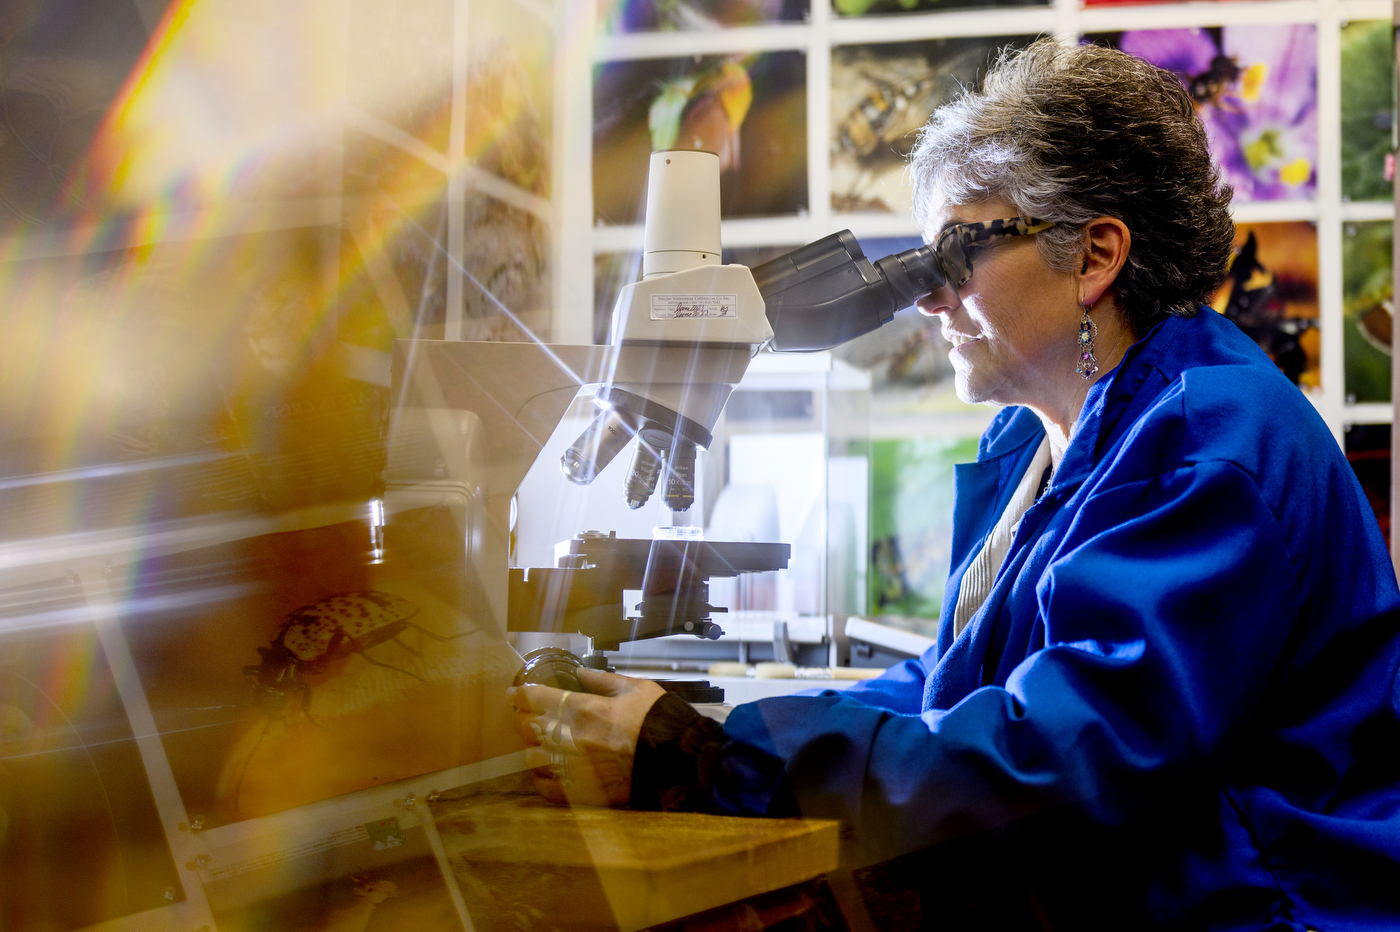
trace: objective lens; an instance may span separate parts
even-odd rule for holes
[[[644,506],[655,490],[662,467],[661,454],[643,441],[639,441],[624,487],[624,492],[629,508],[635,510]]]
[[[667,458],[668,481],[665,496],[665,504],[672,512],[682,512],[688,510],[694,502],[694,479],[696,455],[696,446],[693,442],[677,437],[673,444]]]
[[[574,484],[589,485],[608,465],[631,439],[633,432],[616,410],[609,408],[601,412],[572,445],[561,457],[561,471]]]

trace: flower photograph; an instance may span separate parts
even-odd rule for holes
[[[1087,36],[1086,40],[1113,46],[1177,74],[1191,94],[1226,182],[1232,185],[1236,202],[1311,199],[1316,194],[1317,136],[1317,38],[1314,24],[1287,24],[1138,30]]]

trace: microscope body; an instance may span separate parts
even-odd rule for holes
[[[676,634],[715,638],[722,633],[708,601],[708,579],[784,569],[791,555],[788,544],[708,542],[693,534],[674,539],[631,540],[589,531],[557,546],[556,566],[508,568],[512,522],[507,503],[566,412],[580,401],[591,405],[593,419],[559,460],[565,479],[589,486],[626,447],[634,450],[620,496],[638,510],[661,488],[672,525],[693,524],[687,513],[695,501],[697,450],[709,447],[716,422],[753,356],[766,346],[783,351],[825,350],[876,328],[945,280],[936,252],[926,246],[870,263],[849,231],[837,233],[755,268],[721,264],[718,158],[713,153],[670,149],[651,155],[642,279],[625,287],[614,306],[608,347],[428,342],[396,352],[395,394],[407,404],[471,411],[484,423],[486,462],[480,489],[487,517],[481,533],[468,542],[468,553],[503,630],[585,635],[594,644],[590,665],[606,665],[600,652],[627,641]],[[639,605],[624,605],[626,591],[641,591]]]

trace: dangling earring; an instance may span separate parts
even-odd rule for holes
[[[1083,313],[1079,324],[1078,341],[1080,360],[1076,370],[1085,380],[1090,380],[1098,370],[1094,349],[1094,341],[1097,334],[1097,327],[1089,315],[1089,308],[1088,304],[1083,304]]]

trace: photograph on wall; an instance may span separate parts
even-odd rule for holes
[[[135,736],[79,586],[65,579],[0,590],[0,929],[74,930],[184,901],[185,893],[165,836]]]
[[[1361,20],[1341,26],[1341,131],[1342,195],[1352,200],[1390,200],[1393,195],[1393,181],[1387,177],[1386,161],[1392,152],[1393,127],[1396,116],[1395,88],[1396,80],[1393,29],[1390,20]]]
[[[598,253],[594,258],[594,289],[595,309],[593,335],[593,343],[606,344],[610,341],[612,317],[617,300],[623,288],[630,284],[641,280],[642,253],[638,252]]]
[[[461,336],[464,340],[525,342],[549,339],[551,322],[550,240],[547,223],[535,212],[508,204],[481,191],[471,191],[465,200],[466,235],[463,248],[462,271],[464,279]]]
[[[311,802],[510,753],[518,748],[504,695],[521,662],[492,624],[481,585],[467,569],[463,530],[450,509],[432,506],[389,515],[377,553],[367,519],[245,539],[144,561],[115,574],[114,594],[124,605],[122,624],[186,811],[209,827],[278,812]]]
[[[1391,455],[1391,424],[1350,424],[1345,427],[1343,445],[1346,457],[1357,477],[1388,546],[1390,541]]]
[[[831,0],[833,13],[848,17],[870,15],[937,12],[941,11],[1007,7],[1049,6],[1049,0]]]
[[[1147,5],[1169,3],[1174,0],[1080,0],[1085,7]]]
[[[147,44],[149,33],[134,4],[80,0],[44,3],[22,0],[0,4],[0,147],[0,238],[37,232],[70,222],[91,203],[70,183],[75,172],[79,171],[112,103],[120,95]]]
[[[802,23],[810,17],[809,0],[597,0],[598,20],[603,31],[614,34],[627,32],[709,30],[728,27],[778,23]]]
[[[1189,91],[1207,131],[1210,147],[1238,201],[1311,199],[1316,193],[1317,139],[1317,29],[1312,23],[1137,30],[1086,36],[1086,40],[1113,46],[1177,74]]]
[[[0,312],[10,333],[21,333],[33,364],[0,367],[7,453],[25,459],[27,472],[143,462],[151,468],[114,470],[95,478],[90,487],[113,491],[76,511],[50,511],[50,515],[89,527],[224,512],[275,509],[374,496],[382,486],[387,378],[357,368],[359,347],[349,348],[334,270],[340,229],[326,226],[158,244],[133,249],[7,264],[0,272]],[[387,349],[393,334],[384,332],[377,348]]]
[[[1318,319],[1318,265],[1317,228],[1310,221],[1236,224],[1234,253],[1229,270],[1209,304],[1234,322],[1265,352],[1294,384],[1307,391],[1320,388],[1320,333]]]
[[[345,95],[349,105],[410,135],[438,151],[447,152],[452,92],[453,7],[449,4],[416,2],[392,4],[377,3],[372,0],[350,0],[348,7],[346,45],[351,62],[374,62],[376,67],[347,67],[345,74]]]
[[[919,131],[935,108],[955,97],[963,87],[976,87],[1000,49],[1025,47],[1034,36],[932,39],[901,43],[839,46],[832,50],[832,122],[831,197],[833,211],[908,214],[913,204],[905,173],[908,155]]]
[[[730,56],[706,56],[609,62],[595,68],[593,94],[593,193],[595,220],[602,224],[640,224],[644,220],[646,188],[651,151],[677,148],[717,152],[721,171],[721,212],[724,217],[790,215],[807,209],[806,64],[802,51],[779,51]]]
[[[466,65],[465,108],[465,154],[475,166],[508,182],[524,192],[548,200],[551,192],[551,160],[555,70],[553,13],[548,7],[521,3],[472,3],[456,7],[468,11],[468,60]]]
[[[348,843],[318,844],[319,851],[309,856],[281,858],[271,850],[216,872],[204,885],[219,932],[456,932],[463,926],[423,829],[390,816],[332,835],[332,842],[348,836]]]
[[[871,441],[871,503],[870,608],[875,614],[901,616],[925,621],[921,626],[908,626],[927,637],[935,637],[950,564],[955,464],[976,460],[977,438],[936,435],[898,438],[878,438]]]
[[[448,213],[445,194],[438,190],[407,194],[346,199],[340,235],[341,290],[338,308],[340,340],[379,353],[391,353],[394,339],[441,338],[445,330],[449,262],[446,248]],[[378,142],[359,136],[357,142]]]
[[[1391,401],[1391,360],[1394,304],[1393,287],[1393,223],[1389,221],[1347,222],[1343,226],[1343,286],[1345,389],[1347,403]]]
[[[553,47],[552,21],[529,5],[514,3],[460,4],[468,16],[465,73],[465,153],[475,166],[527,190],[548,196],[548,164],[552,123]],[[352,0],[348,18],[348,53],[351,66],[346,71],[346,99],[358,110],[412,136],[443,155],[448,151],[453,99],[454,9],[451,3],[415,2],[387,4],[364,0]]]

